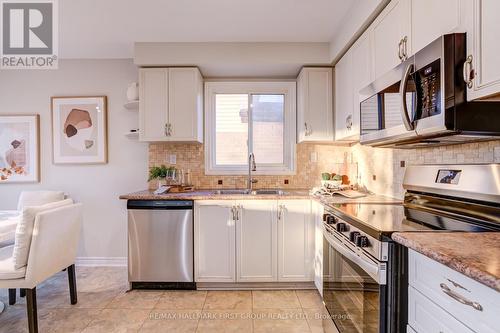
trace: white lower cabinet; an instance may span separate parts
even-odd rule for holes
[[[236,263],[237,271],[237,282],[272,282],[277,280],[277,205],[276,201],[258,200],[246,200],[239,203],[238,216],[236,222],[236,251],[237,259]]]
[[[314,222],[311,213],[311,200],[282,200],[278,202],[278,281],[285,281],[296,282],[305,281],[312,281],[314,269],[313,265],[314,247]]]
[[[234,206],[232,201],[218,201],[208,200],[206,201],[196,201],[194,213],[194,244],[195,278],[195,282],[236,282],[235,265],[235,234]]]
[[[498,332],[498,315],[500,311],[500,293],[448,267],[412,250],[409,250],[409,263],[408,267],[409,277],[409,310],[408,323],[417,333],[438,332],[449,333],[470,332],[493,333]]]
[[[323,219],[324,210],[323,205],[315,201],[312,201],[312,215],[314,219],[314,255],[313,259],[314,275],[314,282],[317,289],[322,296],[323,294],[323,233]]]
[[[311,200],[244,200],[238,201],[224,200],[220,201],[205,200],[195,202],[194,225],[195,239],[195,282],[312,282],[314,278],[314,265],[315,238],[314,221],[311,214]]]

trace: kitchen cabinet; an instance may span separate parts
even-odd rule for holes
[[[231,201],[220,201],[209,200],[205,201],[196,201],[194,208],[194,244],[195,278],[196,282],[236,282],[235,259],[235,254],[236,250],[235,243],[236,236],[235,229],[235,213],[236,205]]]
[[[500,298],[498,292],[450,268],[415,251],[410,249],[408,255],[409,294],[408,301],[408,323],[417,333],[436,332],[477,332],[492,333],[498,331],[498,313],[500,313]]]
[[[162,141],[187,142],[203,142],[203,79],[198,68],[190,67],[182,67],[178,68],[140,68],[139,111],[140,116],[139,137],[141,141],[153,142]]]
[[[278,281],[285,281],[294,282],[305,281],[313,281],[313,275],[314,243],[315,239],[314,228],[314,221],[311,214],[311,200],[279,200],[278,205]]]
[[[350,120],[352,123],[352,117],[354,105],[353,104],[353,98],[352,69],[352,52],[350,49],[338,62],[335,66],[335,140],[338,141],[344,140],[350,136]]]
[[[360,91],[373,81],[373,63],[372,59],[373,53],[373,49],[371,39],[372,35],[368,32],[361,36],[335,66],[335,141],[347,141],[354,142],[359,140],[360,132],[360,113],[359,102],[371,96],[361,96]]]
[[[317,289],[323,297],[323,218],[324,210],[323,205],[313,200],[312,203],[312,215],[314,219],[314,256],[313,260],[314,274],[314,282]]]
[[[334,138],[333,109],[333,80],[331,67],[304,67],[300,72],[297,81],[297,133],[298,143],[305,142],[332,142]]]
[[[370,28],[372,32],[374,47],[374,62],[375,78],[378,78],[399,64],[403,60],[412,54],[411,25],[410,0],[392,0],[372,24]],[[429,24],[427,20],[424,20]]]
[[[471,0],[411,0],[412,44],[412,49],[414,54],[443,34],[455,32],[464,31],[466,20],[466,7]]]
[[[236,230],[237,282],[270,282],[277,281],[277,202],[274,200],[245,200],[238,203],[238,216],[236,222]]]
[[[500,1],[496,0],[470,0],[466,3],[471,4],[465,10],[470,17],[467,21],[467,54],[468,58],[464,70],[466,78],[471,82],[467,91],[467,100],[473,100],[500,94],[500,63],[499,59],[500,49],[500,44],[497,39],[500,33],[500,21],[498,15],[500,12]]]

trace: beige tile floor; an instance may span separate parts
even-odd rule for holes
[[[337,332],[331,323],[327,323],[325,328],[321,317],[326,311],[317,292],[310,290],[240,291],[136,291],[126,292],[128,288],[126,270],[122,268],[83,268],[77,267],[78,304],[70,306],[66,274],[61,272],[41,285],[37,288],[39,328],[40,332],[60,332],[64,333],[77,332],[211,332],[221,333],[226,332],[287,332]],[[0,333],[27,332],[25,300],[18,297],[16,305],[7,307],[4,313],[0,314]],[[0,290],[0,301],[8,302],[7,290]]]

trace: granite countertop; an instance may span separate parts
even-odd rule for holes
[[[490,232],[479,233],[457,232],[404,232],[400,233],[395,233],[391,236],[395,241],[407,247],[425,255],[483,284],[500,292],[500,233]],[[480,248],[469,244],[480,244]]]
[[[182,193],[170,193],[159,195],[154,194],[154,190],[145,190],[122,195],[118,198],[125,200],[246,200],[264,200],[287,199],[314,199],[323,204],[335,208],[335,205],[346,203],[367,203],[390,204],[401,204],[401,200],[379,195],[369,194],[365,197],[352,199],[346,198],[340,195],[333,196],[321,196],[311,195],[309,190],[305,189],[285,189],[283,195],[271,194],[261,194],[257,195],[239,194],[217,194],[215,190],[197,190],[192,192]]]

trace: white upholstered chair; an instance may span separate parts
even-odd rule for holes
[[[37,213],[34,219],[26,265],[22,267],[16,264],[20,259],[15,257],[21,252],[14,249],[17,244],[0,248],[0,289],[14,290],[19,288],[26,293],[27,301],[28,324],[30,333],[38,332],[36,294],[36,286],[55,274],[65,269],[68,271],[71,304],[76,304],[77,300],[75,266],[74,266],[79,238],[82,215],[82,204],[70,204],[55,208],[41,211]],[[16,234],[16,243],[18,239]]]
[[[38,206],[53,202],[60,201],[65,199],[65,195],[63,191],[51,191],[44,190],[40,191],[25,191],[21,192],[20,197],[19,195],[17,210],[21,211],[23,207],[28,206]]]

